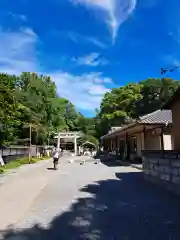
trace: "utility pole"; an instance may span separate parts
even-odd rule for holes
[[[75,132],[74,137],[74,148],[75,156],[77,156],[77,136]]]
[[[49,134],[50,135],[48,131],[48,148],[49,146],[50,138]]]
[[[60,145],[61,137],[59,132],[58,137],[58,141],[57,146],[58,152],[60,149]]]
[[[29,128],[29,164],[31,161],[31,146],[32,132],[32,126],[30,123]]]

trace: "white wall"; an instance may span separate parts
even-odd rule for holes
[[[164,148],[164,150],[172,150],[172,138],[170,134],[163,134]]]

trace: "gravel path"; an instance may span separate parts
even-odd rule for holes
[[[179,202],[180,198],[157,187],[143,181],[142,174],[139,170],[129,167],[111,166],[111,167],[101,164],[97,165],[92,162],[89,162],[84,165],[78,163],[68,164],[61,164],[53,179],[34,202],[29,212],[24,215],[13,227],[13,229],[9,229],[5,235],[4,239],[27,239],[78,240],[82,239],[95,240],[99,239],[106,240],[139,240],[143,239],[148,240],[173,240],[180,239],[180,206]]]

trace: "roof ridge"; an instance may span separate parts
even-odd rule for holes
[[[141,120],[143,120],[150,116],[154,115],[155,114],[160,111],[162,110],[159,109],[155,111],[148,114],[144,115],[141,117],[138,118]]]

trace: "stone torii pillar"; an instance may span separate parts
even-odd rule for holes
[[[59,132],[56,136],[55,138],[57,139],[57,147],[58,151],[60,149],[60,145],[61,139],[69,139],[74,140],[74,154],[77,155],[77,138],[81,137],[80,136],[80,133],[76,132]]]

